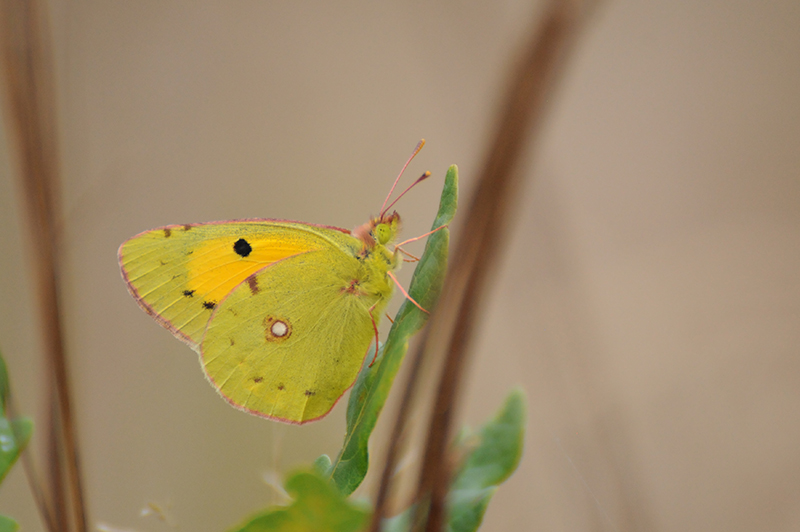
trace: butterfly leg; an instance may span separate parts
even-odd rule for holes
[[[377,301],[368,311],[369,315],[371,319],[375,335],[375,350],[373,358],[368,367],[371,368],[376,361],[379,347],[379,335],[377,325],[375,321],[374,317],[372,313],[373,310],[377,304]]]
[[[444,224],[435,229],[428,232],[419,236],[406,240],[400,243],[395,245],[395,250],[408,243],[416,241],[426,237],[438,231],[448,227],[448,224]]]
[[[402,286],[399,282],[395,276],[391,271],[387,271],[387,275],[389,275],[407,299],[413,303],[419,309],[429,315],[429,312],[413,299]]]
[[[395,249],[414,260],[404,259],[402,260],[405,262],[418,262],[421,260],[420,258],[415,256],[403,249],[399,247]]]

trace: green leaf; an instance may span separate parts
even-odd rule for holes
[[[332,464],[330,474],[333,481],[343,494],[350,494],[361,484],[367,472],[369,460],[367,444],[396,375],[407,351],[409,338],[421,329],[428,317],[412,303],[405,301],[398,312],[388,337],[372,368],[363,368],[350,394],[347,413],[347,429],[342,449]],[[446,271],[449,239],[449,230],[445,228],[434,233],[428,238],[424,252],[418,264],[409,288],[409,295],[427,310],[433,309],[440,293]],[[456,211],[458,190],[458,169],[453,164],[447,171],[438,213],[431,229],[436,229],[450,223]]]
[[[0,482],[5,477],[18,458],[20,453],[28,443],[32,430],[32,421],[27,418],[18,418],[10,421],[4,416],[0,418]]]
[[[0,411],[0,482],[5,477],[30,439],[33,424],[29,418],[17,418],[10,421],[6,416],[6,404],[10,389],[9,384],[7,368],[3,359],[0,354],[0,401],[2,405],[2,411]]]
[[[448,530],[454,532],[471,532],[477,530],[482,522],[483,517],[493,494],[498,489],[495,487],[489,487],[484,489],[474,490],[462,489],[451,492],[448,499],[449,507],[449,515]]]
[[[19,528],[19,524],[14,520],[6,516],[0,515],[0,532],[16,532]]]
[[[11,420],[11,424],[20,453],[26,448],[31,436],[33,428],[33,421],[27,417],[19,417]]]
[[[488,504],[498,485],[508,478],[518,466],[522,454],[526,414],[524,393],[520,390],[513,390],[498,414],[479,431],[477,445],[469,454],[455,478],[448,498],[449,512],[449,530],[456,532],[471,532],[477,530],[481,523]]]
[[[381,523],[381,532],[405,532],[411,529],[411,520],[413,516],[415,506],[412,506],[401,513],[390,518],[383,519]]]
[[[460,437],[459,447],[467,447],[472,440],[472,447],[457,474],[448,495],[448,505],[449,515],[447,528],[448,532],[474,532],[480,525],[489,502],[496,490],[498,485],[510,476],[518,465],[522,453],[525,421],[524,393],[520,390],[514,390],[506,400],[500,411],[493,420],[486,424],[477,435]],[[411,529],[411,520],[414,515],[413,507],[397,515],[382,522],[383,532],[406,532]]]
[[[367,523],[369,512],[348,502],[328,480],[312,472],[298,472],[289,477],[285,484],[286,489],[295,499],[291,505],[284,507],[274,507],[253,517],[245,523],[231,530],[231,532],[355,532],[361,530]]]
[[[314,462],[312,467],[316,473],[320,475],[325,477],[329,476],[330,471],[332,463],[330,458],[327,454],[323,454],[317,458]]]

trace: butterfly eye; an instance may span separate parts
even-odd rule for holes
[[[376,226],[373,231],[373,234],[375,238],[381,245],[385,245],[391,238],[391,229],[387,224],[381,223]]]

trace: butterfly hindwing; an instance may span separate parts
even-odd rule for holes
[[[356,257],[341,250],[321,250],[306,252],[277,262],[248,277],[217,305],[206,330],[201,347],[202,362],[210,380],[231,404],[255,414],[292,423],[302,423],[323,417],[354,382],[375,332],[369,310],[375,299],[354,289],[364,274],[363,265]]]
[[[176,336],[198,350],[206,326],[217,304],[246,279],[266,266],[295,255],[315,250],[336,248],[343,239],[353,239],[340,230],[297,223],[266,220],[254,220],[188,225],[173,225],[145,232],[126,241],[119,249],[119,259],[129,290],[142,308]]]

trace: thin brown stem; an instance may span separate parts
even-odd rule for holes
[[[447,454],[461,384],[468,362],[468,356],[482,297],[501,248],[502,238],[515,207],[522,176],[517,164],[528,145],[535,126],[540,123],[558,71],[564,62],[566,49],[574,37],[580,13],[572,2],[562,1],[551,4],[527,45],[522,59],[513,75],[503,110],[471,203],[467,212],[463,234],[470,237],[461,239],[451,262],[454,266],[446,283],[439,307],[442,311],[455,313],[454,326],[446,334],[449,339],[430,422],[417,492],[418,512],[414,522],[415,530],[442,531],[446,520],[445,501],[452,475],[452,462]]]
[[[415,349],[411,362],[411,369],[407,378],[403,394],[389,441],[388,449],[384,458],[384,465],[375,504],[375,508],[368,532],[379,532],[381,521],[386,513],[395,466],[400,449],[404,442],[404,434],[412,408],[413,399],[419,382],[419,378],[423,363],[422,359],[423,353],[420,347],[425,344],[430,329],[425,327],[422,333],[420,345]]]
[[[9,130],[16,143],[19,171],[28,208],[31,247],[39,304],[40,317],[48,366],[52,372],[55,410],[49,438],[53,445],[48,453],[53,461],[50,495],[56,500],[49,506],[56,510],[54,520],[62,530],[86,531],[86,520],[66,357],[64,346],[58,281],[60,270],[58,262],[60,211],[57,196],[59,163],[56,134],[56,118],[52,61],[46,22],[46,5],[35,0],[0,0],[0,43],[5,81],[5,99]],[[63,527],[69,520],[65,515],[72,516],[74,527]],[[64,475],[57,473],[63,467]]]

